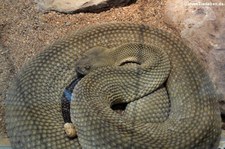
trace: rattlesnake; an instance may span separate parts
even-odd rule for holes
[[[34,59],[23,68],[13,81],[6,100],[6,116],[7,130],[13,148],[38,148],[42,149],[46,148],[59,149],[64,148],[68,149],[73,148],[149,148],[154,149],[158,148],[173,149],[195,148],[202,149],[212,148],[215,144],[220,134],[220,130],[221,122],[218,109],[216,92],[204,68],[194,54],[180,39],[161,30],[143,25],[128,23],[109,23],[107,24],[97,25],[80,30],[62,40],[57,42],[42,52]],[[61,104],[61,100],[65,87],[78,77],[78,73],[84,75],[80,82],[76,85],[73,93],[71,107],[71,117],[77,131],[77,137],[73,138],[68,138],[63,129],[64,121],[62,114]],[[108,51],[119,50],[128,51],[132,49],[140,52],[135,52],[126,59],[119,62],[114,58],[110,58],[111,53]],[[128,103],[126,110],[122,113],[114,112],[109,106],[118,102],[124,102]],[[149,58],[150,62],[145,65],[147,60],[142,53],[138,59],[138,54],[142,51],[150,51]],[[107,51],[102,57],[100,51]],[[114,67],[110,66],[114,59],[115,60]],[[108,58],[103,57],[109,54]],[[119,54],[116,56],[124,57]],[[124,73],[124,69],[128,72]],[[155,110],[158,112],[150,112]]]

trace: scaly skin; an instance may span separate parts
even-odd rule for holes
[[[41,53],[22,70],[13,81],[6,100],[6,116],[7,130],[13,148],[24,149],[39,149],[84,148],[147,148],[156,149],[160,148],[171,149],[190,149],[188,148],[208,149],[212,148],[220,135],[221,120],[219,114],[216,93],[214,88],[205,70],[189,48],[179,39],[167,33],[157,29],[142,25],[138,25],[126,23],[112,23],[87,28],[79,31],[61,41],[54,44]],[[104,73],[98,73],[97,68],[93,73],[97,71],[96,75],[91,73],[87,75],[87,81],[81,80],[75,88],[75,98],[72,102],[72,118],[78,131],[78,139],[69,139],[65,134],[63,127],[64,123],[61,111],[61,98],[65,87],[76,78],[76,62],[83,56],[86,51],[95,47],[104,47],[111,49],[130,42],[134,42],[153,46],[166,52],[170,61],[171,70],[165,86],[167,91],[161,89],[149,98],[165,97],[168,94],[170,102],[170,111],[165,110],[169,115],[160,116],[155,116],[155,120],[140,123],[135,120],[131,120],[125,121],[107,107],[105,110],[110,112],[111,118],[101,109],[97,112],[93,111],[91,107],[95,108],[104,103],[102,97],[98,95],[91,95],[85,92],[86,87],[90,87],[91,91],[100,89],[104,83],[97,83],[101,81],[100,77],[105,78]],[[156,110],[160,101],[153,101]],[[142,86],[148,82],[141,81],[139,85]],[[83,101],[82,94],[88,99]],[[114,81],[118,76],[111,77]],[[90,84],[90,79],[93,75],[94,77]],[[87,84],[82,85],[82,81]],[[90,86],[97,87],[92,89]],[[95,105],[89,105],[90,102]],[[166,109],[169,106],[162,107]]]

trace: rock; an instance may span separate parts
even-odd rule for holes
[[[65,13],[82,12],[99,12],[110,8],[113,7],[123,6],[131,3],[137,1],[135,0],[35,0],[36,4],[37,3],[39,10],[47,11],[51,11],[51,10]]]
[[[207,70],[218,91],[221,96],[220,100],[222,113],[225,114],[225,53],[225,11],[224,6],[225,8],[225,2],[223,3],[219,0],[200,0],[197,2],[194,0],[187,0],[185,4],[183,0],[167,0],[165,7],[165,22],[175,29],[180,33],[182,38],[186,40],[190,47],[192,47],[204,63]]]
[[[208,55],[209,67],[209,73],[212,78],[213,82],[215,82],[215,83],[220,94],[222,94],[222,97],[219,99],[220,107],[222,114],[225,114],[225,80],[225,47],[224,47],[220,49],[214,49],[210,51]],[[223,35],[225,35],[225,31],[224,29]],[[225,43],[225,39],[224,37],[224,41]]]

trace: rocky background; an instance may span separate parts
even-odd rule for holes
[[[188,45],[192,48],[203,62],[218,91],[219,96],[219,101],[222,114],[225,114],[225,100],[224,102],[225,94],[225,1],[219,0],[198,0],[196,3],[196,0],[188,0],[184,2],[181,0],[168,0],[165,5],[165,17],[165,23],[171,26],[180,33],[181,38],[186,41]]]
[[[10,81],[16,73],[20,70],[22,66],[39,52],[63,36],[88,25],[106,22],[124,21],[127,22],[142,23],[160,28],[181,37],[194,49],[196,53],[205,65],[220,95],[221,110],[225,113],[224,99],[225,91],[225,15],[225,4],[224,0],[198,0],[199,5],[196,5],[196,0],[113,0],[33,0],[20,0],[16,1],[10,0],[1,0],[0,3],[0,144],[7,144],[5,131],[4,118],[4,98]],[[206,6],[204,2],[214,2]],[[216,5],[211,5],[214,3],[219,3]],[[92,9],[95,13],[91,13]]]

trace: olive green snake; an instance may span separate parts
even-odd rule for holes
[[[7,130],[13,149],[46,149],[99,148],[129,148],[170,149],[210,149],[215,147],[221,132],[221,121],[218,108],[216,91],[206,71],[191,49],[186,46],[180,39],[164,31],[144,25],[129,23],[109,23],[84,28],[51,45],[26,65],[18,74],[12,82],[6,100],[6,122]],[[64,121],[62,113],[62,104],[61,100],[65,87],[78,77],[78,73],[84,77],[78,82],[73,91],[70,114],[73,123],[78,135],[74,138],[69,138],[64,131]],[[112,105],[126,102],[127,106],[124,111],[120,112],[111,109]]]

